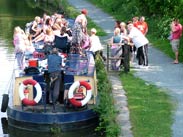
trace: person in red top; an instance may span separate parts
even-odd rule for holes
[[[172,49],[175,54],[175,59],[173,63],[176,64],[178,64],[179,63],[178,58],[179,53],[180,39],[182,35],[182,25],[180,24],[178,19],[174,19],[171,24],[171,42],[170,40],[172,48]]]
[[[136,16],[132,18],[132,20],[134,27],[138,28],[139,24],[139,17]]]
[[[146,21],[145,23],[145,18],[146,17],[142,16],[141,15],[140,20],[137,27],[138,27],[139,30],[145,35],[146,35],[148,31],[148,26]]]

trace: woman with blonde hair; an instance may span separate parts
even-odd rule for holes
[[[30,34],[34,37],[35,37],[41,33],[42,28],[39,27],[39,25],[41,22],[41,18],[38,16],[36,16],[34,20],[30,29]]]
[[[120,45],[121,41],[120,28],[115,28],[114,33],[114,37],[113,35],[110,42],[111,48],[111,57],[117,58],[112,60],[112,65],[111,63],[112,67],[112,70],[119,70],[119,68],[121,64],[121,59],[117,59],[122,56],[122,46]]]
[[[126,23],[125,22],[121,22],[120,25],[120,32],[122,36],[126,36],[127,34]]]
[[[31,41],[36,43],[40,42],[43,42],[43,44],[46,43],[51,42],[49,43],[53,42],[55,37],[52,29],[51,28],[47,28],[46,31],[45,35],[44,33],[42,34],[41,34]]]
[[[15,47],[15,56],[17,60],[17,62],[19,69],[23,69],[24,68],[23,64],[24,58],[25,47],[26,48],[27,37],[22,29],[18,26],[17,25],[14,29],[13,39],[13,43]]]

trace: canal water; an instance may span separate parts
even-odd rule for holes
[[[0,0],[0,105],[1,107],[2,99],[2,95],[8,91],[8,86],[10,82],[11,77],[13,70],[14,62],[15,60],[14,49],[12,41],[13,37],[13,30],[15,26],[20,26],[21,28],[25,28],[25,24],[28,22],[32,21],[36,15],[43,17],[42,16],[44,12],[40,7],[39,9],[40,3],[42,4],[44,0]],[[74,137],[99,137],[99,135],[92,130],[94,129],[90,129],[73,133],[57,133],[53,134],[49,133],[45,134],[46,133],[36,133],[30,132],[20,131],[16,129],[12,129],[8,128],[7,116],[6,113],[0,112],[0,116],[1,120],[0,125],[0,137]],[[47,2],[44,3],[47,4]]]

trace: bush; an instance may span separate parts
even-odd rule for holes
[[[120,131],[119,125],[117,124],[115,120],[116,118],[117,112],[114,106],[113,102],[113,97],[111,92],[112,90],[112,86],[110,82],[109,81],[108,76],[101,58],[98,54],[95,60],[96,64],[97,77],[98,83],[97,87],[98,89],[99,98],[100,98],[99,104],[95,109],[99,114],[100,116],[99,121],[99,125],[96,129],[97,131],[101,131],[107,137],[116,137],[119,135]]]

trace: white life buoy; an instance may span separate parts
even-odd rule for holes
[[[28,105],[33,106],[39,102],[42,96],[42,90],[40,84],[36,81],[32,79],[27,79],[25,80],[20,84],[19,89],[19,96],[21,100],[24,105]],[[29,99],[25,97],[24,92],[24,91],[28,84],[33,85],[36,89],[37,93],[35,98],[32,100]]]
[[[68,98],[72,105],[79,107],[86,105],[87,103],[91,98],[92,94],[91,87],[89,83],[85,81],[77,81],[73,83],[69,89],[68,96]],[[74,93],[75,89],[80,87],[81,86],[85,87],[87,91],[86,90],[87,94],[86,96],[83,100],[79,101],[74,98]]]

